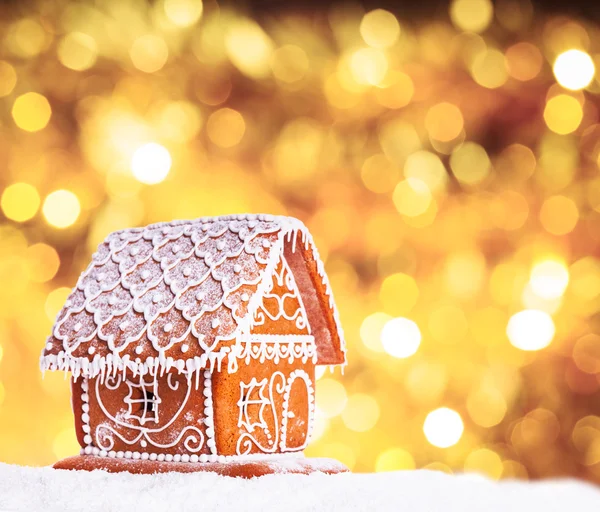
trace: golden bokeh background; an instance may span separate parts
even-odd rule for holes
[[[38,358],[55,316],[97,244],[112,230],[159,221],[240,212],[265,212],[298,216],[308,225],[325,260],[347,336],[349,364],[345,371],[319,374],[315,439],[306,454],[338,458],[356,472],[419,468],[482,472],[494,478],[536,478],[567,474],[600,482],[600,81],[600,25],[587,20],[536,12],[526,0],[454,0],[435,17],[405,19],[397,13],[345,4],[317,10],[269,10],[257,15],[199,0],[108,0],[77,2],[2,3],[0,13],[0,461],[41,466],[77,452],[67,377],[38,371]]]

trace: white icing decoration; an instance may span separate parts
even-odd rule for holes
[[[291,363],[296,359],[301,359],[304,364],[309,360],[316,364],[317,359],[317,351],[314,337],[311,335],[283,335],[254,334],[241,337],[240,342],[232,347],[231,357],[229,358],[230,372],[233,373],[237,370],[237,360],[243,359],[248,365],[251,359],[257,359],[261,363],[267,360],[273,361],[277,364],[281,360],[286,360]]]
[[[255,313],[254,318],[253,326],[263,325],[268,317],[271,321],[276,322],[283,319],[289,322],[295,322],[296,326],[299,330],[306,330],[310,335],[310,327],[308,323],[306,311],[298,288],[292,273],[285,259],[286,258],[282,258],[280,268],[273,273],[273,278],[263,297],[263,301]],[[298,302],[298,308],[291,315],[286,312],[285,305],[286,299],[290,299]],[[274,301],[277,305],[277,310],[274,314],[268,308],[265,303],[267,300],[270,304]],[[275,283],[288,291],[280,295],[274,292]]]
[[[128,388],[128,393],[123,401],[128,405],[128,409],[124,417],[126,419],[137,419],[142,426],[148,421],[152,421],[157,424],[159,420],[159,406],[162,401],[158,393],[158,381],[155,379],[149,383],[145,381],[143,375],[140,375],[139,383],[135,383],[129,380],[124,380]],[[141,415],[137,415],[133,413],[135,404],[141,404],[142,408]],[[140,392],[141,398],[133,398],[137,388]]]
[[[236,448],[237,455],[245,455],[249,454],[254,446],[261,450],[264,453],[273,453],[277,451],[279,442],[279,423],[275,403],[275,394],[283,394],[286,381],[284,374],[279,371],[275,371],[268,380],[266,377],[259,382],[254,378],[247,384],[240,382],[240,399],[237,404],[240,408],[238,420],[238,428],[247,430],[238,437]],[[270,407],[274,422],[275,433],[274,431],[275,443],[271,442],[269,446],[264,446],[253,432],[258,427],[259,430],[268,431],[268,424],[264,419],[265,407]],[[258,404],[260,408],[257,415],[258,421],[254,422],[248,418],[247,411],[248,404]],[[251,394],[258,386],[258,398],[251,399]],[[268,389],[268,396],[263,395]],[[247,389],[249,394],[244,394]]]
[[[96,426],[94,438],[97,445],[102,449],[108,451],[113,450],[115,437],[127,445],[133,445],[139,442],[144,441],[158,449],[171,448],[177,445],[183,440],[183,447],[190,453],[199,452],[204,445],[205,437],[201,430],[194,426],[190,425],[185,426],[169,443],[158,443],[151,435],[165,431],[179,416],[185,408],[190,396],[192,385],[189,379],[185,379],[187,387],[185,396],[179,408],[171,418],[163,426],[151,428],[144,425],[149,421],[158,423],[158,407],[160,400],[158,393],[158,387],[156,378],[152,383],[145,382],[142,375],[138,384],[122,378],[121,374],[111,375],[105,379],[104,386],[110,389],[117,389],[124,381],[130,391],[124,401],[128,406],[128,410],[122,419],[135,419],[141,424],[127,423],[110,414],[103,403],[101,395],[100,379],[96,379],[95,390],[97,403],[107,419],[121,426],[139,433],[132,439],[128,439],[111,426],[105,423]],[[132,390],[137,387],[142,388],[152,387],[153,398],[142,398],[143,408],[143,413],[140,417],[134,414],[131,405],[140,401],[132,399]],[[166,382],[170,389],[177,390],[180,385],[179,381],[172,382],[173,373],[169,373]],[[149,418],[146,416],[149,411],[155,414]]]
[[[159,372],[174,370],[190,375],[205,369],[220,369],[222,361],[228,356],[230,343],[221,345],[221,341],[236,340],[231,353],[244,352],[244,333],[249,333],[254,319],[269,288],[286,244],[295,252],[297,243],[302,243],[316,268],[320,281],[318,285],[327,298],[336,329],[329,336],[345,354],[342,332],[326,275],[311,236],[301,222],[295,219],[262,215],[237,215],[167,223],[132,229],[110,234],[80,278],[53,330],[52,348],[47,348],[40,361],[41,369],[71,371],[74,376],[101,377],[125,370],[154,376]],[[182,336],[168,337],[153,330],[154,321],[170,312],[181,314],[191,327]],[[178,360],[166,356],[164,352],[174,344],[186,344],[189,337],[195,337],[201,350],[188,351],[189,355]],[[159,299],[151,313],[140,321],[134,314],[145,313],[132,307],[147,292],[151,303],[154,297]],[[137,343],[143,343],[152,357],[145,360],[132,357]],[[114,311],[108,309],[109,298],[95,301],[104,292],[119,298]],[[212,319],[233,318],[217,330],[210,328]],[[72,354],[82,343],[90,343],[83,352],[85,356],[76,357]],[[183,281],[174,274],[180,275],[189,267],[192,273]],[[209,285],[211,281],[219,283],[218,296]],[[199,327],[204,315],[209,313],[213,318]],[[134,243],[139,250],[135,258],[130,253]],[[247,302],[247,307],[240,311],[239,300]],[[77,323],[83,324],[78,335],[74,328]],[[54,348],[62,349],[56,354],[47,353]],[[237,364],[227,364],[229,370],[236,368]],[[208,270],[200,273],[196,265]],[[305,317],[303,310],[296,318]],[[244,285],[244,294],[238,291]]]

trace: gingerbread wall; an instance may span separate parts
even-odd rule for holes
[[[237,373],[231,374],[225,372],[213,374],[212,382],[217,452],[224,455],[240,455],[262,453],[279,453],[283,451],[298,451],[304,449],[310,435],[314,405],[314,364],[310,360],[304,363],[299,358],[290,363],[286,360],[276,364],[272,361],[259,362],[252,359],[249,364],[241,363]],[[252,403],[242,408],[237,404],[245,398],[249,401],[262,403]]]
[[[121,374],[105,379],[103,384],[99,378],[89,379],[80,378],[73,383],[73,403],[78,439],[82,447],[91,446],[107,452],[137,452],[141,454],[202,454],[209,453],[206,434],[203,387],[202,378],[196,390],[194,379],[188,380],[186,376],[173,372],[155,378],[147,376],[148,386],[141,384],[140,377],[128,374],[125,380]]]
[[[217,449],[219,454],[238,455],[302,450],[309,440],[314,406],[314,363],[311,357],[301,355],[308,349],[306,339],[310,329],[300,295],[293,276],[286,261],[282,259],[276,268],[271,285],[266,293],[262,304],[255,314],[250,338],[255,347],[261,346],[260,356],[247,358],[239,361],[239,370],[235,373],[213,374],[212,382]]]

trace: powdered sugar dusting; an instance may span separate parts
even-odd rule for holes
[[[291,218],[266,215],[234,215],[158,224],[113,233],[100,245],[59,315],[41,359],[41,368],[67,370],[92,376],[116,366],[121,369],[124,365],[142,373],[152,371],[144,361],[149,357],[163,366],[170,360],[169,366],[189,368],[186,361],[194,359],[194,371],[224,357],[236,340],[236,336],[249,324],[266,288],[265,284],[282,256],[284,243],[295,243],[297,233],[311,251],[317,267],[337,331],[332,337],[344,354],[342,332],[323,267],[309,233],[301,222]],[[178,346],[185,342],[186,351]]]
[[[598,510],[600,506],[600,490],[592,485],[572,480],[557,480],[532,483],[513,481],[494,482],[479,476],[453,476],[425,470],[371,474],[348,474],[328,475],[319,472],[310,475],[274,474],[250,480],[225,477],[210,473],[168,473],[152,475],[110,474],[103,471],[85,472],[54,470],[50,468],[30,468],[0,464],[0,510],[21,511],[69,512],[85,510],[89,512],[142,510],[149,512],[176,510],[180,512],[280,511],[293,512],[319,511],[370,512],[375,510],[384,512],[402,510],[417,512],[439,511],[450,512],[486,511],[491,512],[528,512],[542,509],[546,512],[562,512],[566,510]]]

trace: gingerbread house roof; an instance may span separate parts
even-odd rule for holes
[[[289,217],[266,215],[233,215],[156,224],[141,228],[127,229],[110,234],[100,246],[58,315],[41,357],[41,369],[72,371],[74,375],[97,376],[127,368],[140,373],[176,370],[185,373],[219,365],[233,350],[240,335],[249,332],[254,313],[260,305],[276,266],[284,254],[294,274],[301,294],[312,306],[306,308],[312,334],[315,339],[317,364],[337,365],[345,363],[345,347],[342,330],[327,277],[310,233],[300,221]]]

